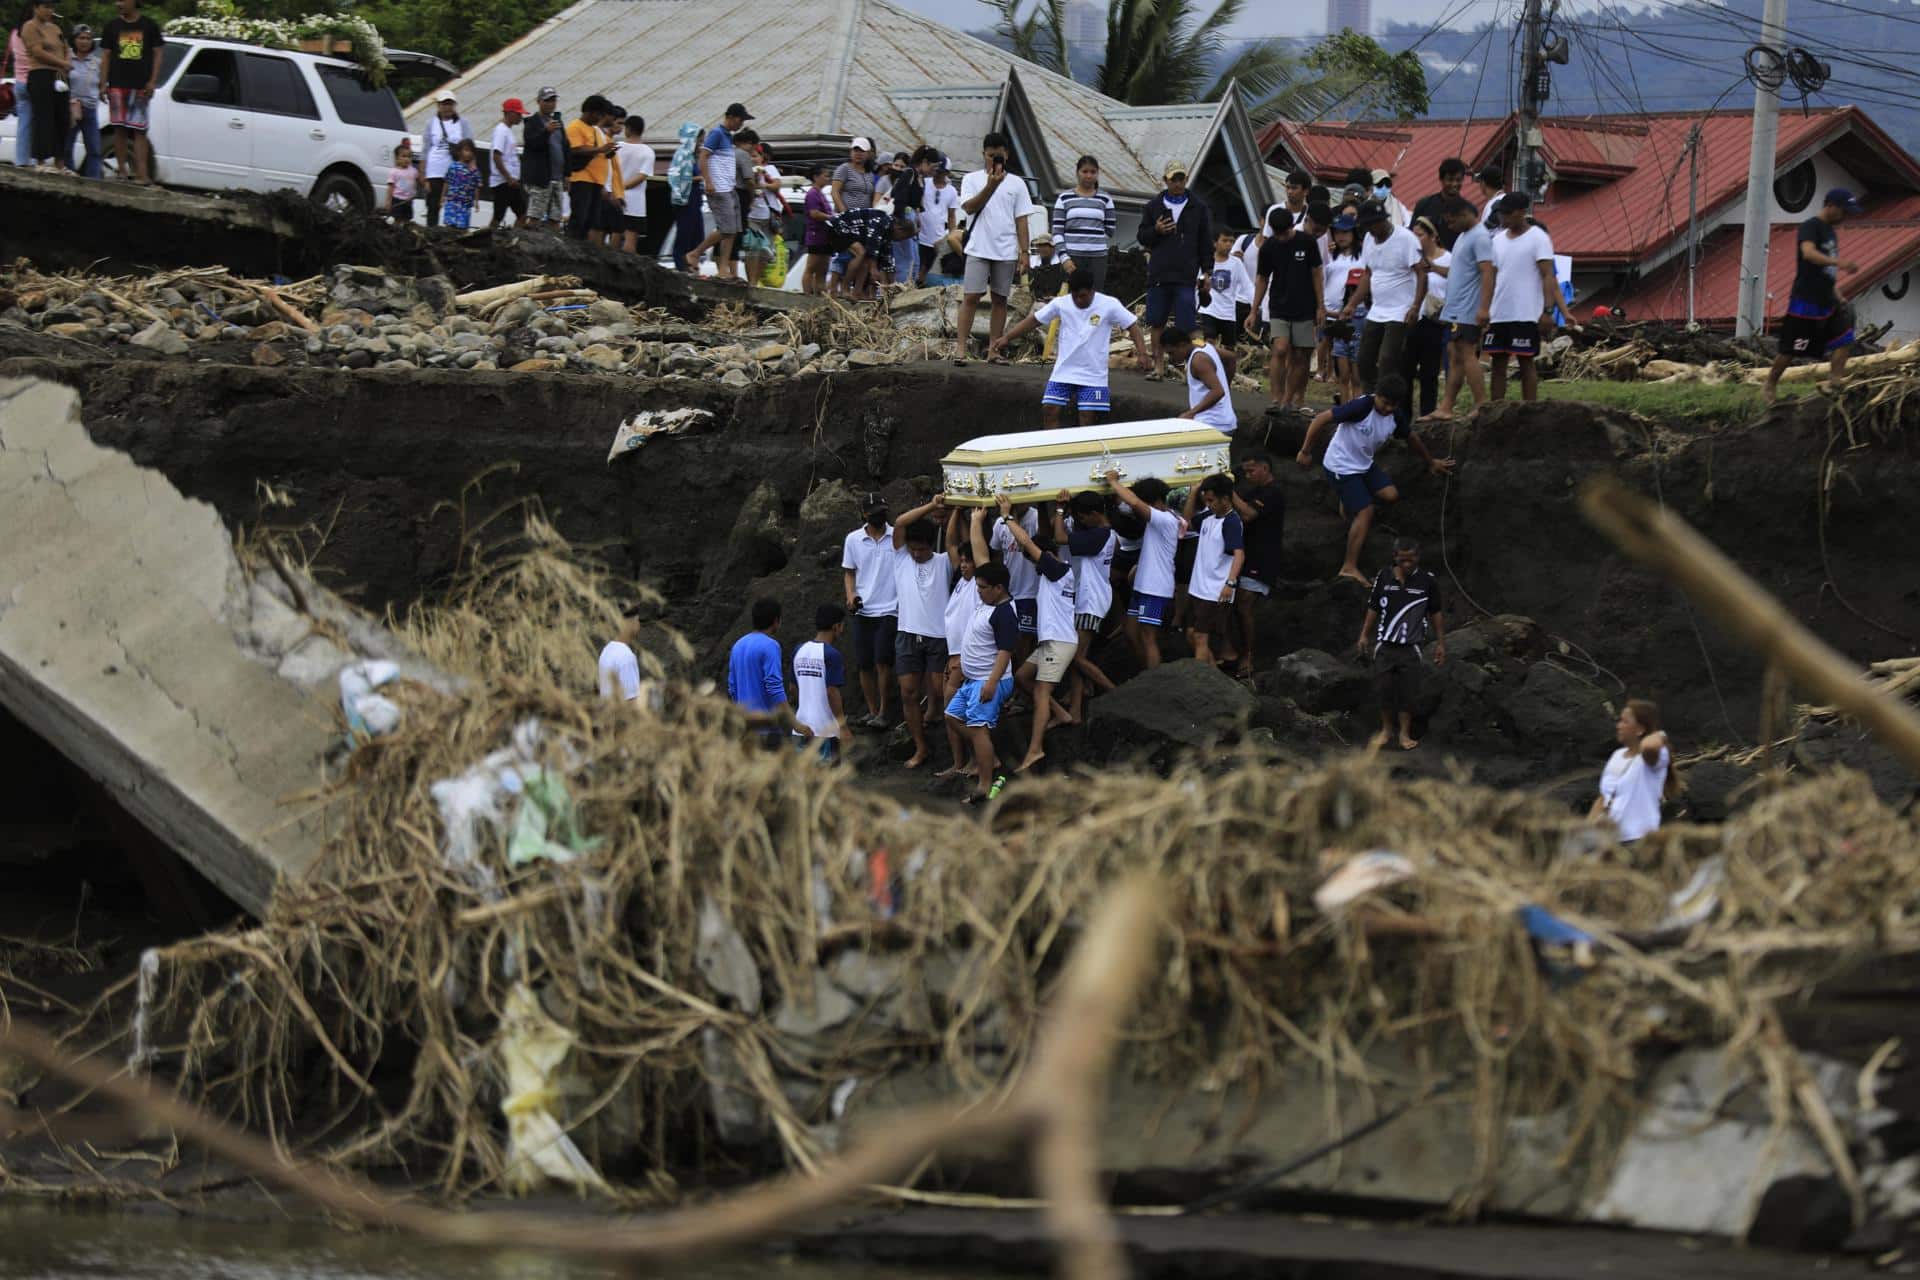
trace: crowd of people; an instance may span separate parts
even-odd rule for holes
[[[64,29],[50,0],[31,0],[9,34],[5,63],[16,126],[14,163],[20,167],[100,179],[105,172],[99,107],[104,100],[109,110],[107,130],[111,136],[119,175],[152,186],[151,148],[147,136],[149,107],[159,75],[164,37],[158,24],[141,13],[138,0],[116,0],[116,14],[97,35],[87,23]]]

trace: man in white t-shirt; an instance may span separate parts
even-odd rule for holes
[[[641,680],[637,656],[632,646],[639,633],[639,611],[635,608],[627,611],[622,617],[615,638],[607,643],[600,652],[597,664],[597,686],[600,698],[631,702],[640,698]]]
[[[1295,461],[1303,469],[1311,468],[1317,439],[1332,429],[1322,465],[1334,492],[1350,522],[1345,557],[1336,579],[1347,579],[1371,586],[1371,580],[1359,569],[1358,560],[1378,507],[1398,501],[1400,493],[1391,476],[1376,460],[1377,452],[1394,436],[1402,436],[1435,476],[1445,476],[1455,468],[1452,458],[1436,459],[1411,427],[1411,405],[1406,378],[1395,371],[1382,375],[1377,390],[1319,413],[1310,424]]]
[[[813,640],[798,647],[792,657],[797,693],[794,735],[798,748],[815,750],[820,760],[828,764],[838,760],[846,728],[842,691],[845,683],[844,660],[837,646],[845,630],[845,612],[839,605],[821,604],[816,611],[816,631]]]
[[[919,250],[919,266],[915,283],[923,283],[935,264],[942,240],[954,232],[958,225],[959,193],[948,172],[944,155],[925,161],[926,174],[923,196],[923,208],[917,231]]]
[[[897,627],[897,600],[893,568],[893,538],[885,498],[877,492],[867,494],[863,504],[864,524],[847,534],[843,542],[843,580],[846,610],[853,616],[853,651],[868,714],[853,724],[868,727],[885,727],[888,723],[885,712],[892,678]]]
[[[498,229],[508,211],[514,213],[515,225],[526,221],[528,198],[521,181],[520,139],[521,123],[528,112],[519,98],[508,98],[502,104],[502,119],[494,128],[490,143],[490,196],[493,208],[490,227]]]
[[[948,661],[945,612],[956,569],[951,557],[935,554],[940,522],[947,516],[944,494],[938,494],[933,500],[904,514],[892,529],[893,578],[898,611],[894,661],[904,719],[914,744],[914,753],[904,767],[916,770],[930,758],[921,698],[940,691]]]
[[[1110,411],[1109,372],[1109,348],[1114,332],[1126,332],[1134,344],[1136,367],[1145,370],[1152,364],[1133,312],[1118,299],[1097,291],[1091,269],[1076,267],[1067,280],[1068,293],[1050,300],[989,344],[989,358],[1026,333],[1059,321],[1055,363],[1042,397],[1042,425],[1050,429],[1059,427],[1062,409],[1077,410],[1079,425],[1093,425]]]
[[[1554,248],[1546,230],[1531,223],[1529,197],[1517,191],[1503,196],[1497,207],[1502,226],[1493,234],[1490,261],[1493,269],[1491,291],[1483,290],[1480,317],[1484,333],[1481,350],[1492,358],[1488,395],[1496,403],[1505,398],[1508,358],[1518,361],[1523,401],[1538,399],[1538,380],[1535,362],[1542,340],[1551,337],[1559,292],[1554,267]]]
[[[1004,133],[992,132],[983,139],[983,167],[966,175],[959,192],[960,211],[970,219],[962,300],[959,311],[955,363],[965,365],[977,307],[982,296],[991,294],[990,339],[997,339],[1006,328],[1007,304],[1015,283],[1026,275],[1029,250],[1027,221],[1034,208],[1025,180],[1009,173],[1010,141]],[[1004,356],[991,356],[993,360],[1005,363]]]
[[[1112,493],[1144,522],[1139,559],[1135,569],[1125,631],[1129,643],[1143,667],[1150,669],[1160,665],[1159,630],[1170,621],[1175,589],[1175,559],[1177,547],[1186,530],[1186,522],[1167,506],[1168,485],[1158,477],[1146,477],[1131,488],[1122,483],[1117,472],[1109,471],[1105,477]]]
[[[616,153],[617,167],[623,187],[621,205],[621,248],[628,253],[637,252],[640,238],[646,229],[648,183],[655,175],[656,154],[653,148],[642,141],[646,124],[644,118],[634,115],[625,118],[623,135]]]
[[[1363,389],[1372,392],[1382,371],[1398,369],[1402,365],[1407,337],[1424,296],[1426,277],[1416,269],[1423,257],[1417,238],[1409,231],[1392,225],[1384,208],[1371,202],[1360,209],[1356,221],[1362,235],[1361,283],[1340,313],[1340,320],[1350,320],[1359,306],[1368,307],[1356,361]]]

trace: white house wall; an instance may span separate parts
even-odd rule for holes
[[[1856,328],[1863,328],[1891,321],[1893,327],[1883,342],[1904,342],[1920,337],[1920,263],[1907,270],[1895,271],[1854,300]],[[1898,293],[1904,289],[1903,297],[1892,299],[1887,296],[1888,290]]]

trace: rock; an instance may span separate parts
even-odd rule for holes
[[[575,350],[576,345],[573,339],[567,336],[549,336],[541,339],[535,344],[536,351],[547,353],[569,353]]]
[[[201,341],[209,341],[219,338],[222,334],[223,326],[216,324],[203,324],[196,327],[194,331],[195,339]]]
[[[1311,712],[1354,711],[1368,704],[1370,693],[1370,676],[1364,668],[1318,649],[1302,649],[1280,658],[1269,673],[1262,674],[1255,683],[1261,692],[1276,694],[1293,699],[1299,706]]]
[[[45,332],[59,336],[70,338],[79,338],[87,336],[90,332],[91,326],[82,322],[66,322],[47,325]]]
[[[854,349],[847,353],[846,360],[847,366],[861,368],[878,366],[890,362],[890,357],[868,349]]]
[[[854,1000],[834,985],[823,971],[815,969],[810,971],[812,983],[810,998],[793,997],[783,1000],[773,1017],[773,1026],[783,1034],[800,1038],[815,1038],[847,1022],[858,1010]]]
[[[558,370],[564,368],[564,360],[549,356],[547,357],[536,357],[522,360],[510,366],[512,372],[537,372]]]
[[[724,550],[708,559],[701,577],[701,590],[706,591],[729,581],[747,582],[783,568],[790,558],[790,548],[782,524],[782,506],[778,491],[771,480],[762,480],[750,493],[739,509]]]
[[[709,1025],[701,1030],[702,1073],[707,1083],[711,1112],[720,1141],[731,1146],[749,1146],[763,1141],[771,1133],[768,1117],[732,1045],[716,1027]]]
[[[805,497],[800,506],[800,547],[806,551],[829,546],[838,548],[846,534],[861,523],[864,513],[860,510],[859,499],[844,481],[828,480],[820,483]]]
[[[802,362],[809,362],[818,358],[822,349],[818,343],[807,343],[800,347],[797,354]]]
[[[751,354],[753,359],[762,363],[778,362],[789,356],[792,352],[792,348],[782,343],[769,343],[754,350]]]
[[[1158,757],[1175,747],[1202,748],[1219,743],[1249,721],[1256,708],[1256,694],[1216,668],[1191,659],[1165,663],[1130,680],[1092,703],[1088,719],[1089,745],[1106,757],[1146,752]]]
[[[480,352],[471,350],[462,352],[452,361],[457,368],[470,369],[478,366],[483,358]],[[445,363],[445,356],[437,355],[429,358],[430,363],[440,364]]]
[[[903,983],[905,968],[903,961],[894,956],[874,954],[858,950],[846,950],[837,955],[829,967],[829,973],[836,986],[849,994],[865,1000],[876,999],[898,988]]]
[[[1554,664],[1542,661],[1531,664],[1520,689],[1506,699],[1507,712],[1522,743],[1550,752],[1591,754],[1605,746],[1612,717],[1605,692]]]
[[[351,325],[343,323],[330,325],[325,331],[325,337],[330,345],[342,347],[356,339],[356,332]]]
[[[290,327],[283,321],[273,320],[256,326],[249,331],[246,336],[249,340],[261,342],[281,341],[290,334]]]
[[[264,322],[268,317],[269,311],[259,299],[253,298],[242,301],[226,308],[220,313],[223,319],[231,324],[249,327],[256,326]]]
[[[491,344],[491,339],[487,335],[469,332],[455,332],[447,340],[446,345],[451,349],[457,351],[487,349]]]
[[[615,348],[602,344],[590,345],[578,354],[581,360],[600,368],[615,369],[622,367],[625,361],[622,352]]]
[[[1738,793],[1758,776],[1753,771],[1725,761],[1704,761],[1685,768],[1681,775],[1689,819],[1699,822],[1723,822],[1737,809],[1743,807],[1751,797]]]
[[[263,342],[254,347],[250,355],[251,363],[257,367],[273,367],[284,363],[285,358],[278,349],[270,344]]]
[[[742,369],[729,369],[721,378],[722,384],[730,387],[743,388],[751,385],[752,380]]]
[[[51,307],[40,314],[40,320],[43,326],[49,328],[56,324],[84,322],[87,318],[84,312],[73,306]]]
[[[388,338],[382,335],[376,335],[371,337],[358,339],[352,345],[352,350],[364,351],[375,356],[384,356],[392,354],[394,347]]]
[[[342,355],[340,362],[343,367],[351,369],[361,369],[370,367],[374,362],[374,355],[364,348],[358,348],[348,351]]]
[[[600,299],[588,305],[583,314],[588,324],[610,325],[628,320],[627,308],[624,304],[612,299]]]
[[[131,344],[168,355],[177,355],[186,353],[190,346],[185,338],[164,321],[156,321],[134,335],[130,340]]]

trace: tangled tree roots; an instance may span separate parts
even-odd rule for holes
[[[1794,1066],[1771,1007],[1821,977],[1822,965],[1880,946],[1913,946],[1920,895],[1914,828],[1850,774],[1780,785],[1728,827],[1671,828],[1629,851],[1539,797],[1451,781],[1395,781],[1366,759],[1299,768],[1245,755],[1194,761],[1163,777],[1120,769],[1019,785],[986,823],[908,811],[795,751],[759,749],[723,701],[676,685],[624,706],[598,701],[585,681],[619,610],[611,581],[536,522],[514,555],[482,563],[446,606],[416,611],[408,627],[422,653],[469,680],[463,696],[408,690],[401,729],[359,748],[325,800],[339,816],[328,855],[306,883],[285,887],[260,927],[209,936],[158,953],[148,1012],[161,1065],[191,1094],[277,1140],[350,1165],[397,1163],[455,1196],[498,1187],[506,1171],[499,1052],[507,993],[524,982],[577,1041],[557,1113],[588,1157],[615,1176],[699,1163],[714,1080],[759,1104],[792,1163],[812,1167],[835,1084],[909,1064],[942,1064],[960,1091],[992,1091],[1028,1058],[1036,1015],[1090,903],[1123,871],[1148,870],[1171,887],[1172,945],[1134,1016],[1121,1070],[1175,1089],[1268,1081],[1288,1063],[1314,1062],[1328,1090],[1378,1085],[1385,1048],[1474,1081],[1485,1186],[1498,1168],[1504,1117],[1566,1109],[1570,1157],[1614,1138],[1635,1076],[1635,1049],[1651,1039],[1725,1044],[1755,1060],[1790,1109]],[[469,864],[454,858],[430,789],[505,745],[535,721],[540,760],[569,787],[579,832],[598,842],[573,861],[512,864],[496,838]],[[846,949],[883,955],[904,980],[835,1035],[784,1034],[768,1011],[812,1007],[823,966]],[[1349,915],[1324,917],[1310,904],[1334,854],[1378,849],[1402,853],[1418,872]],[[1667,950],[1642,950],[1620,936],[1659,923],[1674,891],[1709,856],[1724,860],[1719,914]],[[1515,909],[1542,905],[1598,938],[1599,963],[1552,990]],[[701,915],[708,905],[745,942],[765,1003],[702,970]],[[880,848],[898,874],[897,910],[869,874]]]

